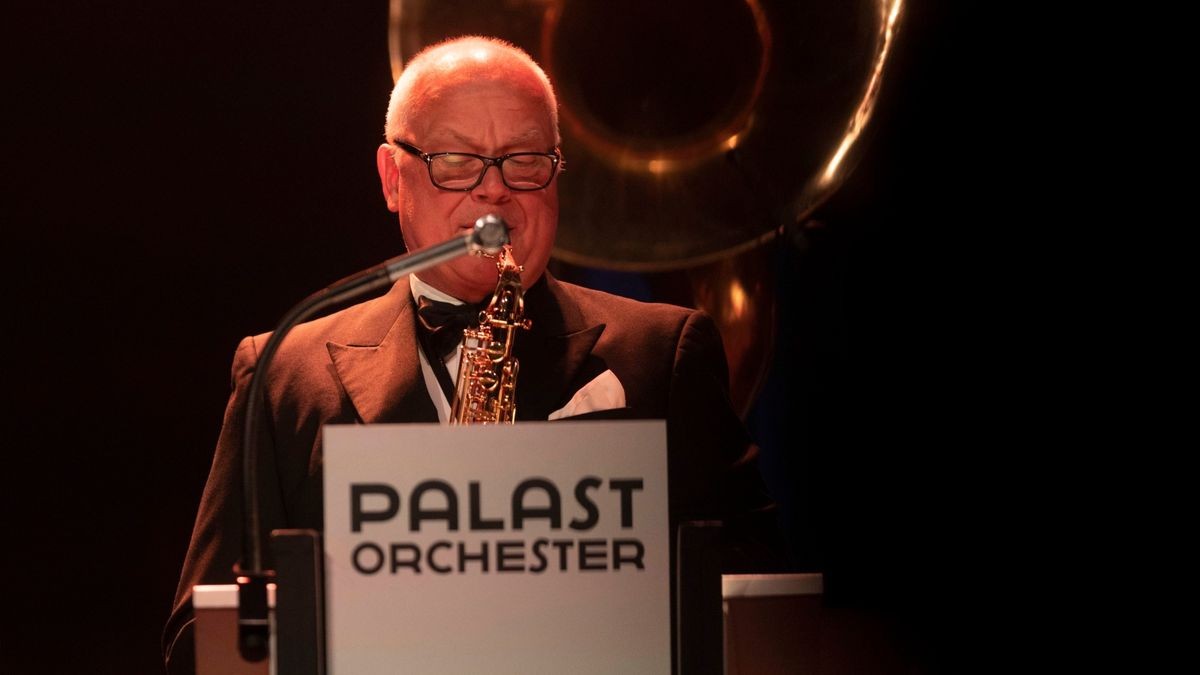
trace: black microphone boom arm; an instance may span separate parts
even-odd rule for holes
[[[257,412],[267,371],[280,343],[294,326],[328,308],[369,294],[391,285],[401,277],[435,266],[466,254],[497,253],[509,240],[507,226],[504,220],[492,214],[478,219],[472,228],[462,235],[437,245],[393,258],[310,296],[288,311],[268,339],[258,358],[246,402],[243,448],[243,535],[242,558],[237,570],[239,651],[246,661],[260,661],[267,657],[269,648],[267,585],[274,575],[271,571],[263,569],[263,538],[258,487]]]

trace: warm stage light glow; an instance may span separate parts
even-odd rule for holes
[[[729,289],[729,305],[732,319],[740,319],[746,310],[747,304],[747,294],[739,281],[734,280]]]
[[[895,26],[904,0],[890,0],[882,0],[880,9],[886,16],[883,26],[879,52],[874,64],[874,68],[865,90],[863,97],[837,149],[828,163],[818,182],[821,187],[827,186],[838,177],[840,166],[846,154],[861,134],[870,118],[877,99],[882,78],[883,69],[895,35]]]

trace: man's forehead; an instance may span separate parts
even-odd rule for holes
[[[473,137],[467,132],[456,127],[439,120],[432,123],[425,135],[428,141],[457,143],[463,147],[477,145],[482,139]],[[537,145],[546,145],[550,143],[546,130],[533,125],[522,129],[515,129],[510,133],[506,133],[498,140],[506,146]]]
[[[510,65],[500,67],[486,68],[473,64],[473,66],[446,70],[432,69],[425,72],[414,85],[409,100],[416,103],[448,99],[460,99],[469,106],[472,100],[500,96],[510,98],[514,101],[531,102],[546,105],[546,90],[535,74],[526,68]]]
[[[553,123],[544,90],[537,82],[523,76],[460,78],[430,83],[415,99],[410,128],[426,139],[449,142],[477,143],[484,139],[474,137],[488,128],[495,132],[497,141],[504,145],[530,144],[551,146],[554,141]]]

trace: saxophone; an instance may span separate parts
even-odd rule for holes
[[[530,329],[531,321],[524,318],[523,297],[520,274],[523,268],[514,261],[511,247],[506,245],[497,255],[498,283],[493,297],[485,310],[481,311],[479,328],[466,328],[460,350],[460,366],[449,424],[511,424],[515,422],[516,408],[515,394],[519,364],[513,353],[517,328]]]

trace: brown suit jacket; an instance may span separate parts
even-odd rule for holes
[[[753,460],[755,452],[727,398],[728,374],[720,337],[711,319],[701,312],[668,305],[642,303],[557,281],[548,274],[526,292],[526,310],[534,328],[517,336],[516,352],[521,364],[516,411],[519,420],[545,420],[551,412],[565,405],[579,388],[609,368],[624,386],[628,418],[668,420],[669,505],[672,524],[695,519],[746,522],[744,541],[759,542],[772,536],[762,516],[771,507]],[[321,429],[324,424],[438,422],[417,357],[415,312],[407,279],[402,279],[385,295],[295,328],[282,344],[268,376],[261,447],[265,469],[261,470],[263,532],[281,528],[321,528],[323,523]],[[191,632],[190,588],[196,584],[233,583],[243,529],[241,507],[241,455],[244,400],[265,335],[245,338],[237,348],[232,371],[233,389],[163,642],[169,672],[191,672],[194,661]],[[730,550],[731,560],[755,563],[760,555]]]

